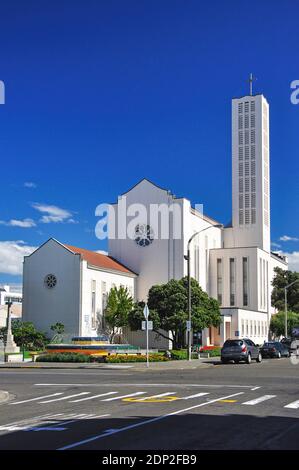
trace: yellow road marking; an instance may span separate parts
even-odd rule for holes
[[[223,400],[219,400],[220,403],[234,403],[238,401],[236,400],[231,400],[225,399]]]
[[[169,402],[174,401],[180,399],[179,397],[169,396],[164,396],[166,397],[156,398],[132,398],[134,397],[125,398],[121,401],[135,402],[148,403],[154,403]]]

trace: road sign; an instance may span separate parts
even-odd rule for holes
[[[143,310],[143,312],[145,319],[148,319],[149,313],[149,309],[147,304],[145,304],[145,306]]]
[[[146,327],[146,323],[148,323],[148,329],[149,331],[153,330],[153,321],[142,321],[142,330],[146,330],[147,329]]]
[[[186,327],[188,332],[191,331],[191,321],[186,321]]]

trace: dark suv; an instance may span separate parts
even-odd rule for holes
[[[225,342],[221,350],[221,359],[222,363],[227,363],[232,360],[236,363],[239,363],[240,361],[244,361],[249,365],[254,358],[258,363],[262,362],[262,356],[259,347],[253,343],[250,339],[245,338],[243,339],[230,339]]]

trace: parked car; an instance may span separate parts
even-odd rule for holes
[[[289,352],[291,352],[292,348],[292,339],[290,338],[282,338],[280,342],[282,344],[286,347],[288,348]]]
[[[269,342],[265,342],[261,349],[261,353],[263,358],[268,357],[275,358],[288,357],[290,356],[290,352],[287,346],[280,342],[273,341]]]
[[[252,360],[256,360],[259,364],[262,360],[262,356],[259,348],[252,340],[245,338],[243,339],[230,339],[226,340],[221,350],[221,359],[222,363],[227,363],[232,360],[236,363],[239,363],[240,361],[244,361],[248,364],[250,364]]]

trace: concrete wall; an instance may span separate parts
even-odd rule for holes
[[[53,334],[49,327],[57,322],[63,323],[67,333],[76,335],[80,334],[80,259],[79,255],[74,255],[53,239],[51,239],[29,256],[24,258],[23,275],[23,321],[28,321],[33,322],[38,329],[47,332],[51,337]],[[50,289],[46,286],[44,281],[47,274],[54,274],[57,278],[57,284],[54,288]]]

